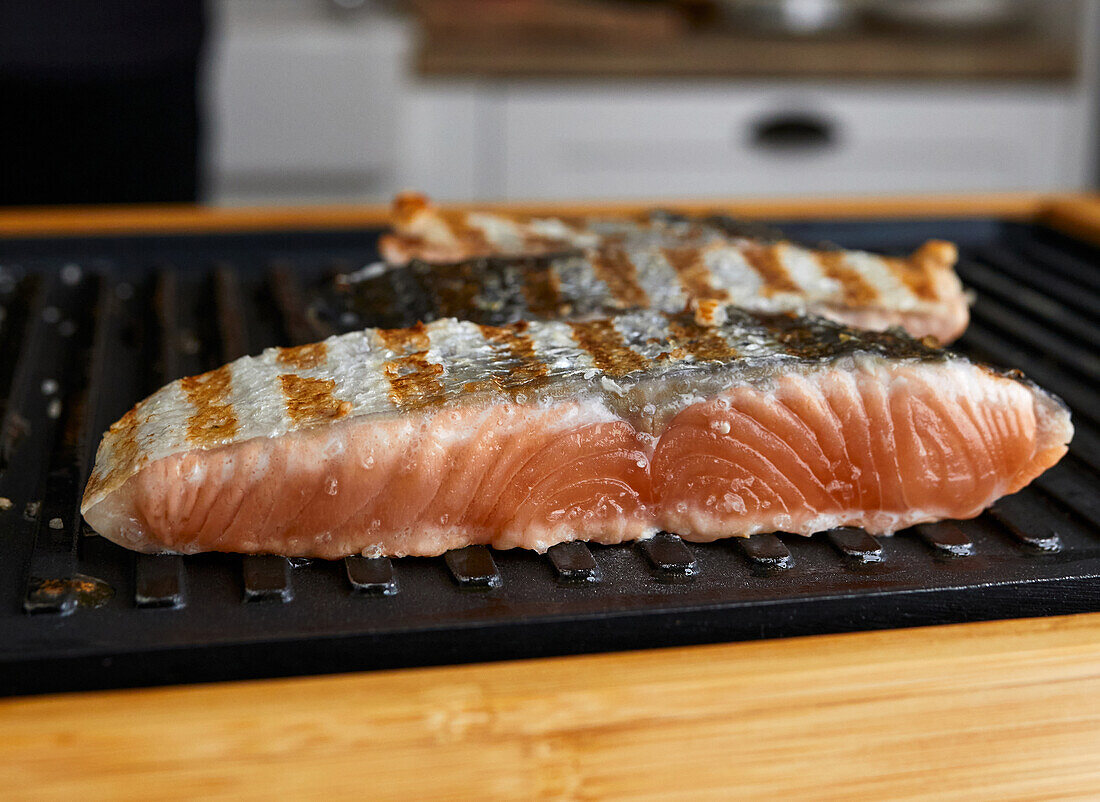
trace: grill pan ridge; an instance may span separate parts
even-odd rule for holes
[[[79,517],[79,499],[100,434],[136,401],[177,376],[195,374],[268,346],[305,343],[332,333],[305,309],[317,286],[334,273],[375,261],[378,230],[0,241],[0,659],[0,695],[262,677],[503,659],[1100,610],[1100,250],[1047,229],[989,218],[780,224],[788,235],[804,241],[832,241],[870,250],[905,252],[930,237],[955,239],[960,245],[959,275],[976,294],[971,326],[955,349],[984,361],[1019,369],[1068,402],[1077,432],[1065,459],[1030,486],[974,520],[918,526],[887,539],[845,528],[807,538],[778,534],[692,545],[671,534],[620,547],[565,543],[544,554],[470,547],[435,558],[293,561],[269,556],[203,555],[188,557],[134,554],[89,533]]]

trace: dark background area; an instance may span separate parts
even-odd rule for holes
[[[243,205],[384,201],[402,188],[421,188],[440,200],[728,197],[1080,190],[1094,187],[1099,4],[1093,0],[924,3],[919,0],[137,0],[0,0],[0,99],[3,109],[0,205],[184,202]]]

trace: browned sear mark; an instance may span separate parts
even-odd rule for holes
[[[939,299],[935,280],[937,272],[952,269],[958,257],[957,247],[952,243],[933,240],[925,243],[907,259],[890,258],[885,260],[889,268],[906,286],[916,296],[924,300],[935,301]]]
[[[84,493],[86,498],[96,494],[110,483],[115,475],[127,476],[139,467],[141,459],[139,445],[137,440],[138,418],[138,406],[135,406],[110,426],[108,431],[112,438],[112,458],[108,466],[97,463],[90,477]]]
[[[768,296],[781,292],[799,293],[800,289],[793,281],[783,264],[780,256],[781,246],[776,245],[748,247],[743,252],[744,257],[749,264],[760,277],[763,283],[762,293]]]
[[[473,274],[472,266],[468,261],[455,264],[435,265],[432,269],[432,279],[429,287],[435,299],[435,306],[440,316],[445,317],[468,318],[477,308],[475,302],[481,288],[480,283]]]
[[[425,325],[418,322],[414,327],[400,329],[377,329],[378,333],[386,347],[399,355],[383,364],[383,372],[390,384],[390,397],[394,404],[403,409],[419,408],[442,400],[443,389],[439,379],[443,372],[443,366],[429,362],[427,357],[430,341]]]
[[[569,323],[574,340],[591,356],[597,368],[612,377],[619,377],[634,371],[647,369],[649,363],[644,357],[626,346],[623,339],[610,320],[603,319]]]
[[[397,358],[384,364],[383,371],[390,385],[390,397],[394,404],[403,409],[414,409],[437,403],[442,400],[443,387],[439,379],[443,372],[443,366],[429,362],[425,351]]]
[[[648,296],[637,280],[636,268],[626,252],[619,247],[605,247],[593,252],[591,261],[595,275],[609,288],[613,305],[622,309],[648,307],[650,302]]]
[[[430,343],[426,328],[422,322],[418,322],[415,326],[409,328],[391,329],[377,329],[377,333],[387,348],[399,354],[405,354],[416,353],[429,350]]]
[[[727,318],[726,305],[719,301],[711,299],[701,299],[689,304],[689,309],[694,307],[694,320],[697,325],[711,327],[720,326]]]
[[[821,251],[814,254],[823,272],[826,276],[835,280],[841,285],[844,302],[852,306],[868,305],[876,301],[878,297],[876,289],[866,281],[862,275],[847,262],[846,254],[841,251]]]
[[[669,330],[677,346],[701,361],[722,361],[737,357],[737,350],[731,347],[716,329],[698,325],[690,314],[668,315]]]
[[[279,377],[288,415],[295,424],[303,425],[325,420],[332,420],[344,417],[351,411],[351,403],[337,399],[334,395],[335,383],[334,379],[321,379],[305,377],[292,374],[284,374]]]
[[[327,357],[327,345],[321,342],[291,347],[279,348],[277,360],[281,365],[302,370],[315,368],[324,363]]]
[[[569,240],[533,233],[526,233],[523,237],[523,244],[522,253],[535,255],[542,254],[559,253],[576,249]]]
[[[482,231],[469,225],[467,215],[462,213],[439,212],[440,216],[447,224],[460,247],[462,258],[490,255],[494,253],[495,249],[487,239]]]
[[[566,227],[570,229],[574,232],[584,233],[590,231],[590,221],[583,217],[562,215],[554,218]]]
[[[181,386],[189,402],[197,409],[188,420],[188,440],[196,446],[213,446],[232,439],[238,431],[238,421],[229,399],[231,388],[231,371],[228,365],[200,375],[181,379]]]
[[[119,438],[120,442],[134,439],[137,426],[137,405],[128,411],[118,420],[109,426],[109,431],[114,434]],[[118,445],[115,446],[117,451]]]
[[[563,302],[560,293],[560,277],[550,264],[543,260],[530,260],[523,263],[520,268],[522,275],[522,291],[528,310],[534,315],[541,317],[554,317],[558,315]]]
[[[508,358],[504,375],[493,375],[492,382],[495,387],[514,396],[524,391],[533,389],[545,384],[550,368],[536,355],[534,343],[526,333],[527,324],[524,320],[514,324],[503,327],[484,325],[478,326],[486,341],[504,350]]]
[[[470,394],[485,393],[500,389],[499,384],[491,380],[478,380],[464,383],[462,389],[464,394]]]
[[[690,299],[725,301],[729,299],[729,293],[725,290],[715,288],[711,283],[711,274],[702,257],[702,252],[700,248],[687,247],[685,248],[667,248],[662,251],[666,259],[676,272],[681,286]]]
[[[398,194],[392,202],[392,209],[395,221],[399,227],[406,225],[417,216],[430,208],[430,203],[427,197],[421,193],[410,191],[405,191]]]
[[[933,301],[938,299],[931,271],[920,263],[898,258],[885,258],[884,260],[891,271],[915,296],[924,300]]]

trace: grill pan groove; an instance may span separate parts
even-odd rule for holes
[[[12,506],[0,512],[0,634],[0,692],[21,693],[381,668],[1099,610],[1100,599],[1100,367],[1095,350],[1100,332],[1100,260],[1092,247],[1036,226],[990,220],[823,222],[783,226],[803,241],[829,240],[876,250],[905,251],[929,236],[955,238],[961,245],[960,275],[977,293],[973,322],[957,349],[981,359],[1020,369],[1071,404],[1077,431],[1070,455],[1030,486],[975,520],[926,525],[879,540],[857,530],[838,530],[808,539],[780,534],[694,545],[668,533],[646,543],[611,547],[570,543],[545,555],[476,547],[435,559],[350,559],[333,563],[231,555],[135,556],[99,537],[83,537],[77,505],[99,434],[140,398],[173,378],[198,373],[265,346],[303,344],[333,333],[325,322],[305,313],[311,292],[328,274],[374,261],[376,231],[15,241],[0,242],[0,326],[1,494]],[[393,298],[411,306],[380,309],[380,325],[400,325],[416,315],[419,289],[393,285]]]

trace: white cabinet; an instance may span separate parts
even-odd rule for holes
[[[1092,169],[1086,147],[1089,103],[1082,92],[1070,85],[960,85],[942,89],[924,85],[858,84],[819,86],[780,83],[710,84],[693,81],[653,83],[516,82],[493,84],[423,84],[406,100],[416,124],[402,134],[406,157],[398,166],[399,183],[418,186],[447,198],[651,198],[1039,190],[1087,186]]]
[[[380,13],[337,14],[320,4],[236,1],[219,4],[213,27],[206,104],[211,122],[208,140],[208,194],[215,203],[292,203],[317,200],[383,200],[392,193],[398,95],[405,76],[409,35],[406,23]]]
[[[940,90],[898,87],[870,89],[704,89],[687,86],[649,90],[517,91],[508,93],[504,134],[506,158],[504,192],[507,197],[546,196],[717,196],[1048,189],[1081,180],[1073,175],[1081,157],[1065,133],[1078,124],[1072,99],[1057,91]]]
[[[208,197],[216,203],[295,203],[315,201],[383,201],[400,188],[420,188],[441,199],[651,198],[1046,190],[1088,187],[1092,176],[1093,56],[1087,57],[1078,82],[923,83],[670,79],[535,79],[417,78],[412,72],[413,25],[369,2],[361,11],[341,12],[337,0],[221,0],[210,5],[214,10],[205,102],[211,123],[206,144]]]

